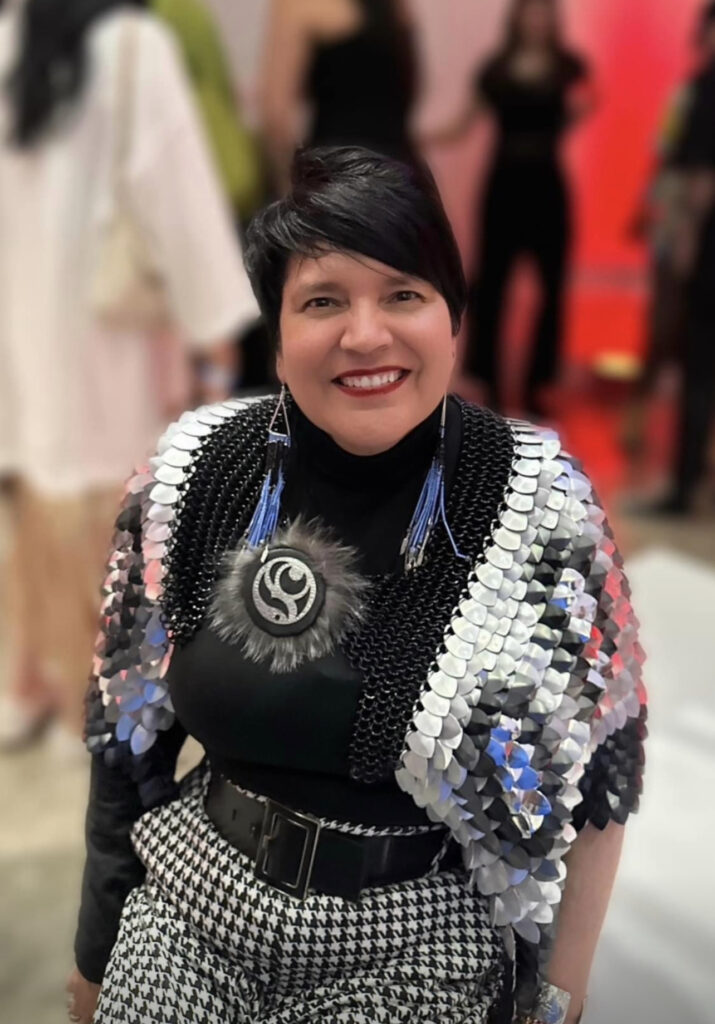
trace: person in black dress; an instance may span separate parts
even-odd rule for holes
[[[464,116],[431,141],[450,141],[462,135],[480,113],[489,112],[496,121],[497,137],[476,230],[481,239],[479,268],[470,290],[470,312],[465,371],[485,383],[489,404],[498,409],[501,405],[498,358],[501,322],[508,279],[519,257],[531,256],[539,276],[542,296],[527,373],[525,406],[530,413],[539,415],[538,393],[541,386],[549,383],[557,376],[562,328],[564,282],[571,231],[568,189],[559,157],[559,143],[565,131],[592,107],[587,62],[562,42],[555,0],[516,0],[509,15],[504,45],[475,74],[473,94]]]
[[[686,308],[683,359],[683,377],[679,414],[679,435],[672,490],[653,510],[668,514],[684,514],[690,511],[696,491],[704,472],[715,404],[715,18],[715,3],[708,3],[702,12],[699,32],[700,42],[705,58],[702,67],[690,82],[690,102],[683,134],[674,159],[674,164],[684,176],[685,211],[676,245],[676,266],[684,282]]]
[[[263,131],[279,189],[285,190],[292,155],[298,145],[356,145],[403,160],[414,159],[408,123],[417,90],[417,68],[411,21],[403,0],[274,0],[270,18],[261,89]],[[301,106],[309,107],[309,118],[301,123]]]
[[[260,89],[262,131],[273,191],[280,194],[288,190],[289,169],[294,152],[299,145],[361,145],[373,151],[411,162],[414,156],[409,134],[409,119],[417,88],[416,58],[409,14],[402,0],[272,0]],[[269,343],[262,323],[245,340],[244,381],[250,388],[275,378],[270,365]]]

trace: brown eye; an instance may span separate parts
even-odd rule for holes
[[[310,299],[304,305],[303,309],[325,309],[335,304],[335,300],[326,296],[319,296]]]
[[[408,302],[416,300],[421,300],[422,296],[414,290],[403,289],[393,294],[392,300],[399,303]]]

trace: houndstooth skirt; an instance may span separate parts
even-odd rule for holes
[[[364,891],[359,902],[314,893],[300,903],[254,877],[252,862],[223,839],[204,811],[207,770],[197,770],[187,781],[181,799],[144,815],[135,826],[132,841],[147,869],[146,882],[129,895],[102,988],[95,1024],[373,1024],[492,1024],[505,981],[503,940],[489,922],[486,899],[467,888],[462,870],[446,871],[411,881]]]

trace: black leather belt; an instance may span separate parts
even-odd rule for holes
[[[213,774],[206,802],[207,814],[224,838],[254,861],[256,876],[281,891],[302,900],[311,890],[356,901],[364,888],[392,884],[424,876],[429,870],[445,839],[445,830],[438,830],[409,836],[356,836],[321,827],[320,820],[310,815],[295,811],[272,800],[260,801],[243,793],[224,777]],[[458,848],[451,843],[440,864],[440,870],[456,867],[460,861]]]

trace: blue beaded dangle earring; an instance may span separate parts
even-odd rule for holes
[[[269,426],[266,456],[266,470],[258,502],[245,535],[245,545],[253,551],[263,551],[272,540],[277,530],[280,513],[280,503],[285,484],[285,465],[291,445],[291,436],[286,401],[286,386],[282,385],[277,405]],[[284,432],[275,426],[282,416]]]
[[[405,571],[411,571],[423,563],[427,544],[436,523],[441,520],[445,529],[456,557],[460,559],[467,559],[466,555],[459,550],[447,520],[445,502],[445,442],[447,398],[446,394],[443,399],[438,444],[429,469],[409,526],[401,547],[401,553],[404,557]]]
[[[332,652],[348,630],[357,626],[361,620],[366,582],[358,573],[353,550],[338,543],[316,523],[306,523],[299,517],[290,524],[280,524],[287,460],[292,442],[284,385],[269,425],[265,474],[256,508],[238,549],[223,556],[223,575],[216,587],[210,610],[210,623],[224,641],[239,644],[250,661],[267,664],[272,673],[290,672],[307,659],[317,659]]]

